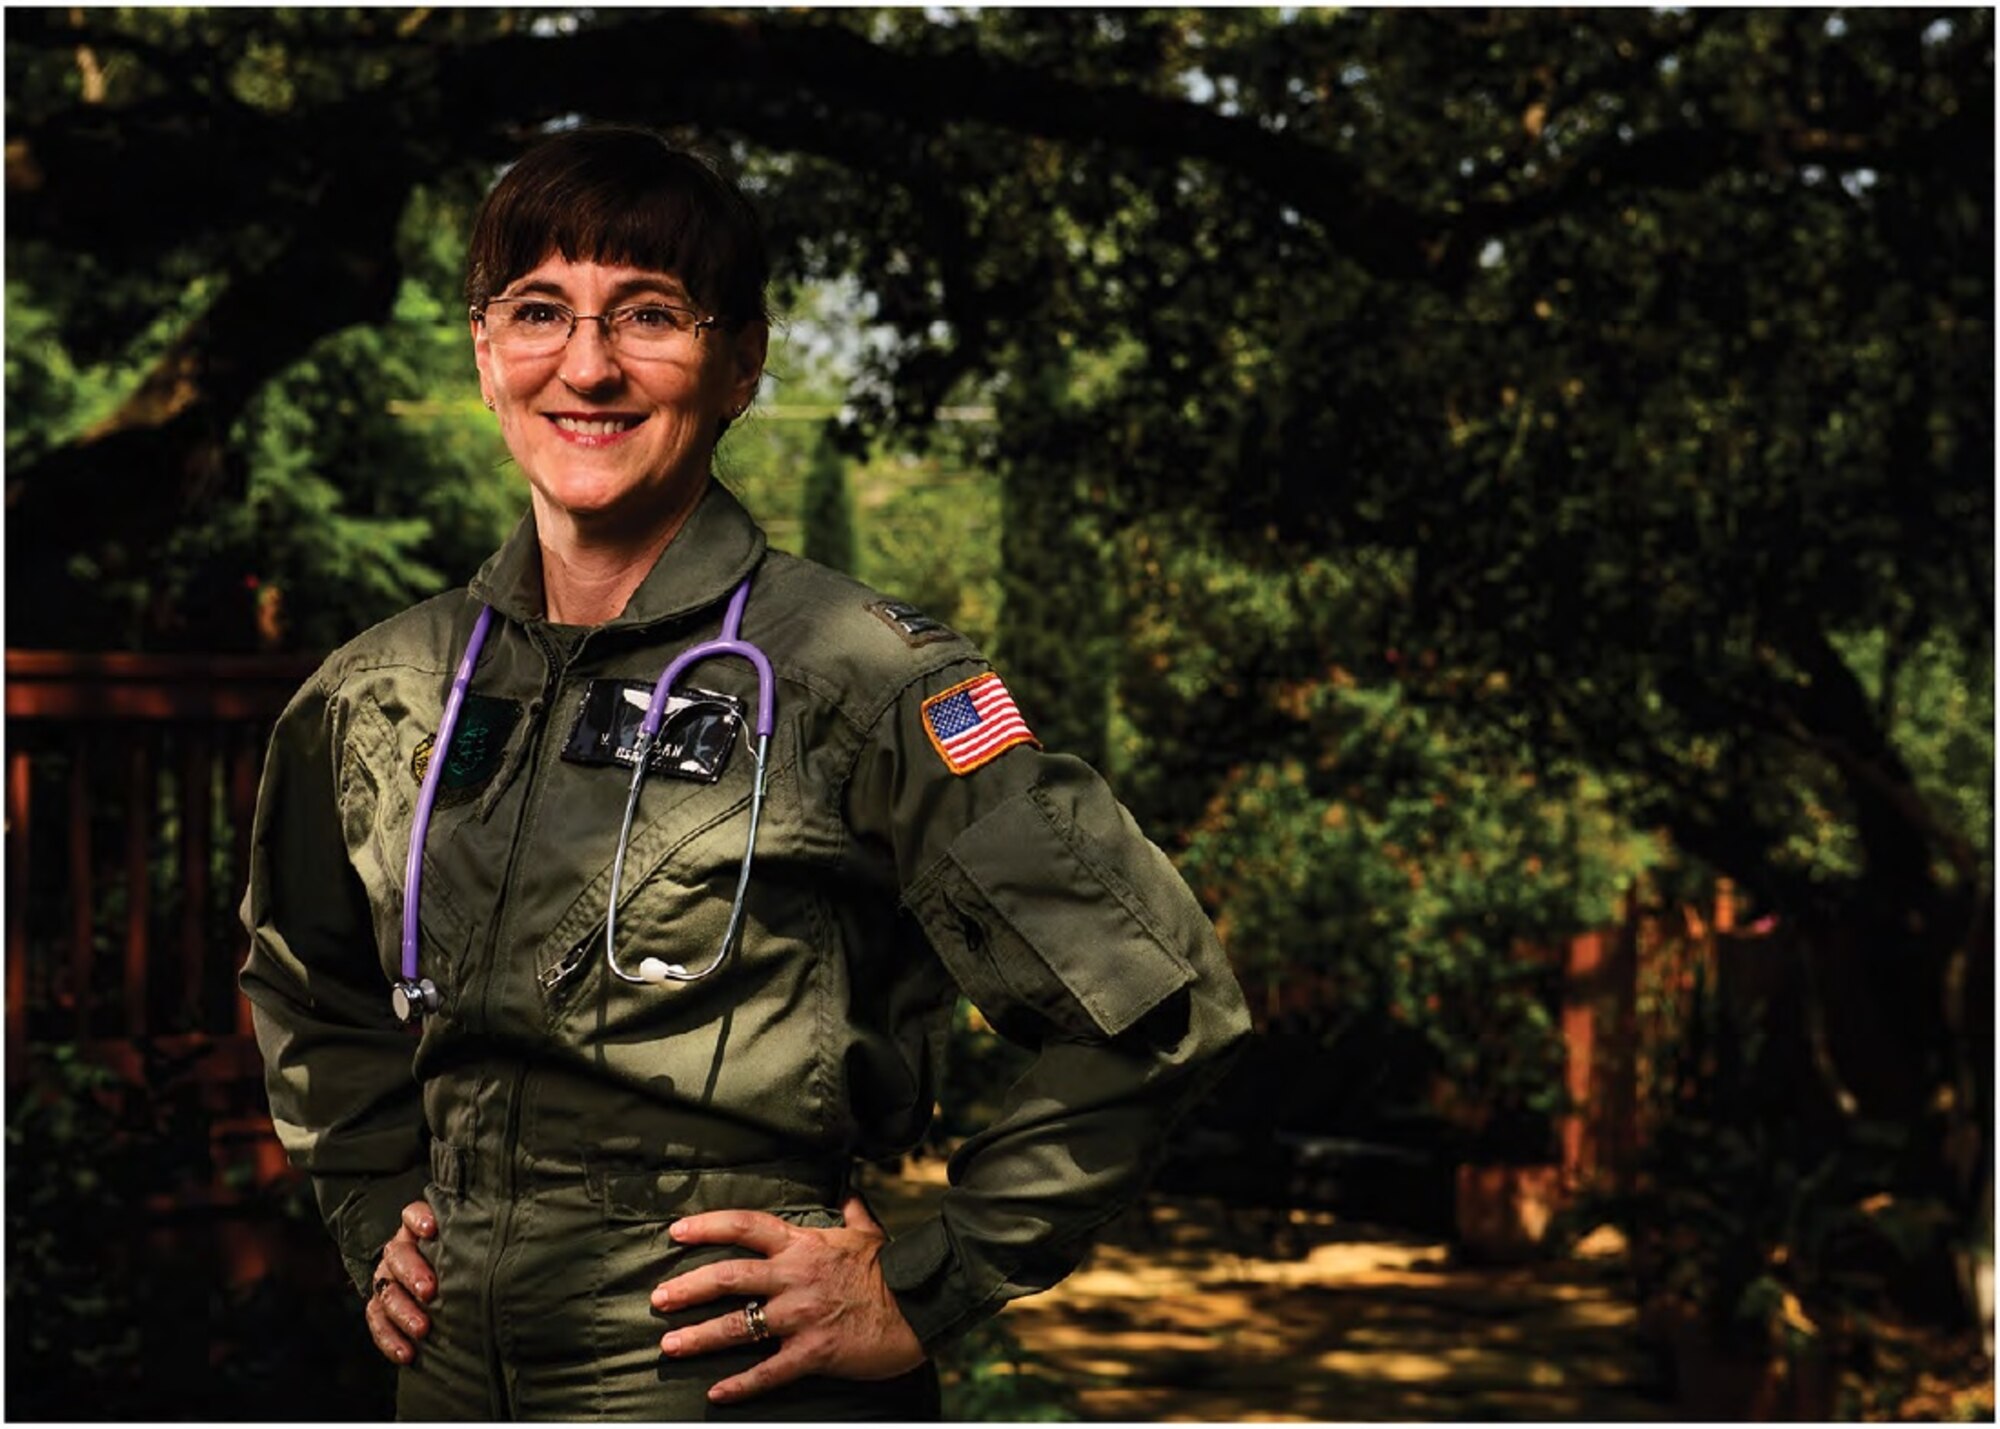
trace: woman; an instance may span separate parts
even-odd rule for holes
[[[470,584],[379,625],[331,656],[278,722],[259,800],[245,970],[280,1137],[312,1181],[383,1353],[399,1364],[399,1413],[408,1418],[925,1418],[937,1414],[930,1352],[1012,1298],[1055,1283],[1142,1185],[1173,1118],[1208,1085],[1248,1020],[1222,954],[1187,889],[1086,765],[1040,750],[997,676],[965,640],[911,608],[777,551],[709,471],[716,442],[755,396],[766,350],[763,239],[743,196],[699,162],[636,130],[593,130],[547,140],[504,176],[481,209],[467,266],[472,342],[483,394],[530,489],[530,514]],[[895,1155],[917,1141],[933,1110],[933,1061],[961,988],[1003,1033],[1039,1051],[995,1122],[957,1153],[940,1215],[891,1242],[847,1186],[853,1160]],[[655,752],[630,728],[669,662],[728,632],[769,660],[769,694],[743,650],[693,665],[673,687]]]

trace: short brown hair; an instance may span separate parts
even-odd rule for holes
[[[764,293],[769,268],[761,223],[742,191],[704,160],[641,128],[594,127],[565,132],[540,142],[511,167],[489,193],[476,219],[468,254],[464,296],[475,310],[555,253],[571,261],[623,264],[675,273],[696,303],[731,327],[767,318]]]

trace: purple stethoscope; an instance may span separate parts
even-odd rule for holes
[[[774,681],[769,661],[757,647],[738,638],[752,578],[745,577],[730,599],[719,639],[694,645],[673,659],[659,677],[639,730],[634,770],[615,851],[605,922],[606,961],[611,971],[624,981],[641,985],[696,981],[721,967],[739,936],[765,790],[768,745],[774,728]],[[615,956],[616,917],[624,863],[639,796],[675,681],[694,664],[724,655],[743,658],[758,674],[755,769],[747,836],[728,923],[718,952],[706,965],[694,970],[650,956],[642,959],[637,976],[623,970]],[[450,688],[415,812],[406,867],[401,946],[401,978],[392,986],[391,1005],[399,1020],[412,1024],[440,1008],[442,998],[432,980],[419,977],[418,926],[423,851],[433,807],[468,687],[492,620],[492,607],[483,606]]]

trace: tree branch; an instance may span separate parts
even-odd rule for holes
[[[556,39],[509,33],[458,49],[434,48],[435,76],[401,76],[365,97],[433,127],[406,129],[403,148],[452,151],[445,136],[488,135],[573,112],[659,122],[665,113],[731,125],[750,135],[852,163],[868,158],[841,147],[829,117],[868,115],[914,134],[966,120],[1091,146],[1215,163],[1318,223],[1333,246],[1378,276],[1455,285],[1486,238],[1530,226],[1622,187],[1688,188],[1730,168],[1769,161],[1772,135],[1680,128],[1592,146],[1543,185],[1509,199],[1467,201],[1458,212],[1425,210],[1369,182],[1360,166],[1336,151],[1194,103],[1125,86],[1088,84],[972,50],[919,54],[876,43],[835,24],[695,11],[654,12]],[[214,165],[198,161],[215,150],[210,125],[228,122],[239,131],[252,121],[218,108],[190,127],[184,110],[154,105],[120,110],[114,139],[85,140],[105,115],[65,115],[16,137],[43,170],[88,173],[88,189],[155,204],[161,214],[207,211],[211,228],[228,228],[246,207]],[[1779,139],[1779,150],[1791,157],[1885,163],[1908,154],[1860,136],[1811,131]],[[311,113],[265,122],[256,145],[264,158],[298,150],[281,142],[327,120]],[[101,213],[46,236],[89,245],[106,242]],[[165,174],[198,187],[169,206],[159,189]],[[662,85],[660,54],[676,56],[674,82]]]
[[[1669,130],[1585,153],[1539,189],[1513,199],[1429,212],[1373,184],[1347,155],[1203,106],[1128,86],[1091,84],[967,48],[941,54],[894,48],[822,21],[697,11],[641,12],[557,38],[505,33],[461,46],[421,45],[383,81],[327,104],[273,116],[220,95],[145,101],[114,111],[79,105],[9,137],[10,234],[128,265],[189,244],[239,273],[236,291],[289,314],[282,340],[258,336],[255,322],[227,320],[228,307],[182,335],[154,375],[104,430],[9,484],[19,527],[21,491],[52,481],[68,489],[111,456],[113,439],[150,430],[166,444],[149,456],[184,472],[211,431],[224,430],[251,393],[324,333],[384,310],[371,276],[394,272],[393,225],[416,176],[513,151],[540,125],[563,116],[716,126],[898,183],[924,217],[923,243],[940,265],[952,318],[972,339],[1011,296],[1007,280],[981,285],[962,212],[948,196],[965,176],[944,171],[929,144],[941,126],[968,123],[1159,158],[1215,163],[1318,223],[1331,246],[1382,277],[1456,286],[1487,236],[1598,201],[1619,186],[1691,187],[1730,167],[1768,162],[1769,135]],[[248,273],[244,238],[251,233],[286,256],[270,269],[332,283],[333,300],[296,305],[303,288]],[[945,361],[924,382],[949,381],[954,365]],[[1800,141],[1837,148],[1830,135]]]
[[[69,550],[48,540],[83,503],[93,511],[92,541],[101,581],[141,573],[154,543],[220,491],[227,432],[257,390],[331,330],[387,319],[398,279],[393,236],[407,180],[384,170],[343,174],[328,190],[325,222],[297,234],[270,263],[234,272],[217,300],[177,337],[132,395],[100,425],[7,479],[7,582],[17,613],[15,639],[87,641],[107,633],[88,599],[67,576]],[[300,315],[301,321],[274,320],[274,314]]]

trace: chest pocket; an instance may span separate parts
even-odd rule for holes
[[[385,979],[400,978],[404,873],[417,792],[410,766],[419,745],[413,731],[406,739],[373,696],[362,695],[351,705],[337,788],[344,844],[350,861],[367,893],[373,918],[379,962]],[[447,882],[440,878],[427,850],[420,913],[420,970],[442,989],[451,988],[471,935],[473,920]]]
[[[1193,979],[1192,969],[1167,941],[1166,930],[1150,904],[1162,871],[1178,881],[1160,853],[1144,840],[1100,780],[1056,788],[1037,786],[1002,804],[965,829],[905,898],[956,980],[994,1024],[1022,1041],[1039,1042],[1047,1030],[1088,1039],[1116,1037]]]
[[[692,968],[707,965],[721,945],[750,831],[749,816],[755,771],[754,737],[744,732],[713,785],[657,776],[648,779],[641,794],[623,867],[618,909],[618,960],[630,972],[648,955]],[[561,776],[577,789],[594,784],[572,811],[575,837],[592,849],[591,869],[539,947],[536,960],[540,985],[552,1003],[566,1003],[602,963],[604,922],[618,829],[630,780],[625,768],[585,769],[570,765]],[[796,771],[782,740],[774,742],[746,897],[742,956],[756,938],[796,921],[770,906],[781,871],[793,865],[799,819]]]

